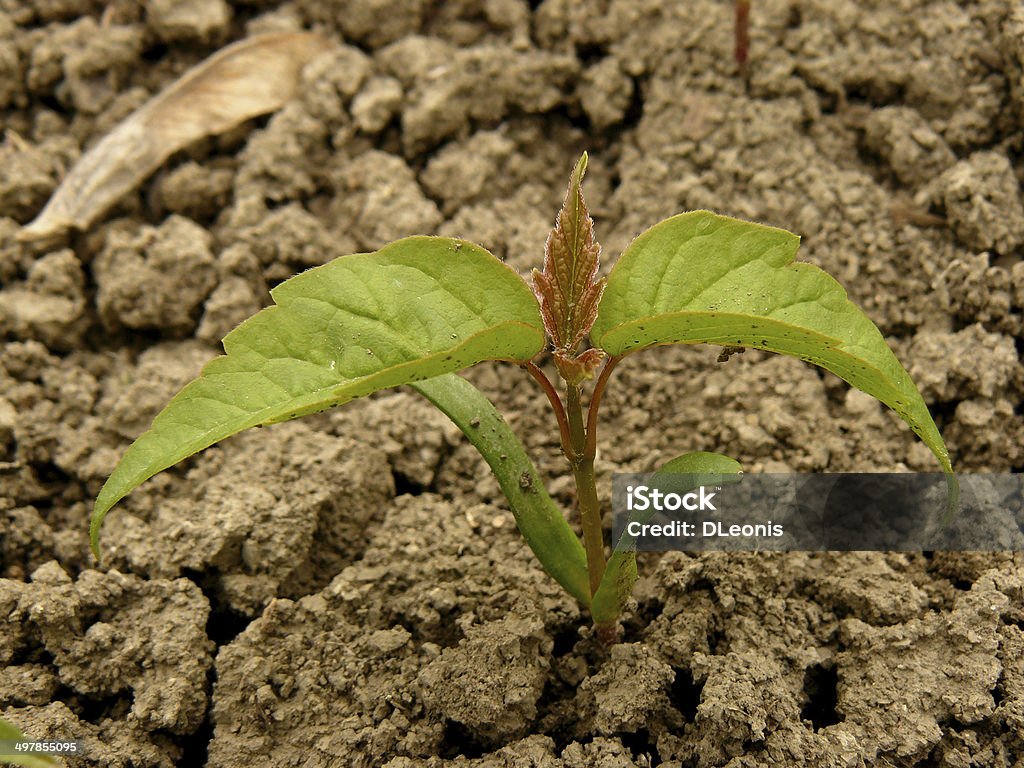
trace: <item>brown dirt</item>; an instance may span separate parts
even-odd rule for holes
[[[727,554],[646,556],[621,643],[607,652],[592,639],[585,614],[536,566],[483,462],[447,421],[410,392],[387,393],[305,421],[241,435],[159,476],[131,496],[107,521],[105,572],[94,571],[85,540],[89,504],[122,450],[217,349],[216,340],[268,300],[266,289],[302,269],[415,232],[476,239],[522,271],[537,264],[568,170],[582,148],[592,152],[587,188],[609,264],[635,234],[669,214],[704,207],[801,233],[801,257],[832,272],[880,326],[923,390],[960,470],[1019,471],[1024,467],[1024,260],[1024,131],[1024,11],[1008,0],[963,3],[772,0],[754,3],[750,73],[745,83],[732,60],[731,4],[712,0],[545,0],[295,2],[0,0],[0,344],[0,713],[35,736],[83,740],[82,766],[266,766],[513,767],[1012,766],[1024,764],[1024,561],[1020,554]],[[635,354],[620,366],[604,403],[599,488],[607,500],[612,471],[644,471],[687,449],[724,450],[752,471],[934,470],[933,458],[892,413],[833,378],[792,360],[752,351],[718,364],[714,348],[676,348]],[[281,111],[183,151],[90,232],[35,247],[14,240],[82,150],[190,65],[247,32],[317,27],[339,45],[308,68],[298,98]],[[518,370],[484,365],[468,374],[509,415],[557,500],[570,510],[573,498],[543,397]]]

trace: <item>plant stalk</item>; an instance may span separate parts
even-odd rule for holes
[[[569,433],[569,451],[567,455],[572,468],[576,485],[578,503],[581,519],[591,595],[597,593],[606,567],[600,505],[597,493],[594,469],[594,451],[589,448],[579,387],[570,384],[567,388],[567,401],[566,405]]]
[[[547,397],[553,409],[559,426],[561,447],[564,454],[568,457],[570,453],[569,427],[566,412],[559,396],[552,383],[538,366],[531,360],[522,365],[539,384]]]
[[[607,359],[597,380],[589,403],[586,432],[586,452],[592,459],[596,457],[597,422],[600,403],[611,373],[614,368],[622,358],[621,356],[612,356]]]

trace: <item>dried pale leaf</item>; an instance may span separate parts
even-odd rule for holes
[[[44,239],[70,228],[85,229],[156,169],[175,152],[201,138],[222,133],[255,116],[276,110],[294,96],[302,68],[330,44],[317,34],[299,32],[258,35],[226,47],[192,69],[117,126],[76,163],[39,216],[19,232],[19,240]]]

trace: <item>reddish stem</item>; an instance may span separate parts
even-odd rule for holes
[[[564,406],[558,393],[551,382],[541,369],[531,361],[528,361],[521,366],[526,369],[540,385],[552,406],[558,422],[563,453],[568,454],[570,446],[570,436],[568,420]]]
[[[588,406],[588,414],[586,434],[585,456],[592,459],[596,456],[597,422],[599,406],[612,370],[622,358],[618,357],[609,357],[604,366],[596,382],[595,387]]]
[[[746,74],[749,49],[749,22],[750,0],[735,0],[734,56],[742,76]]]

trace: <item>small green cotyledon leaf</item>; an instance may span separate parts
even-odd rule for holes
[[[621,355],[654,345],[673,343],[705,343],[757,348],[794,356],[830,371],[893,409],[934,453],[946,474],[953,475],[946,446],[917,388],[870,319],[850,301],[841,285],[813,264],[793,263],[800,239],[790,232],[697,210],[667,219],[639,235],[624,252],[610,274],[591,337],[595,345],[611,355]]]
[[[109,509],[133,489],[158,472],[199,451],[245,429],[310,414],[389,387],[440,376],[486,360],[528,361],[542,349],[545,339],[537,301],[521,276],[478,245],[446,238],[416,236],[397,241],[373,253],[346,256],[293,277],[270,292],[276,305],[260,311],[224,338],[225,355],[211,361],[197,378],[176,395],[144,434],[129,448],[96,499],[90,529],[91,545],[98,558],[98,533]]]
[[[700,485],[706,485],[721,481],[726,477],[731,475],[736,476],[742,474],[742,467],[736,460],[722,454],[711,452],[699,451],[680,455],[670,460],[655,471],[655,476],[676,475],[684,475],[694,479],[696,483],[691,487],[678,489],[674,492],[684,493]]]

